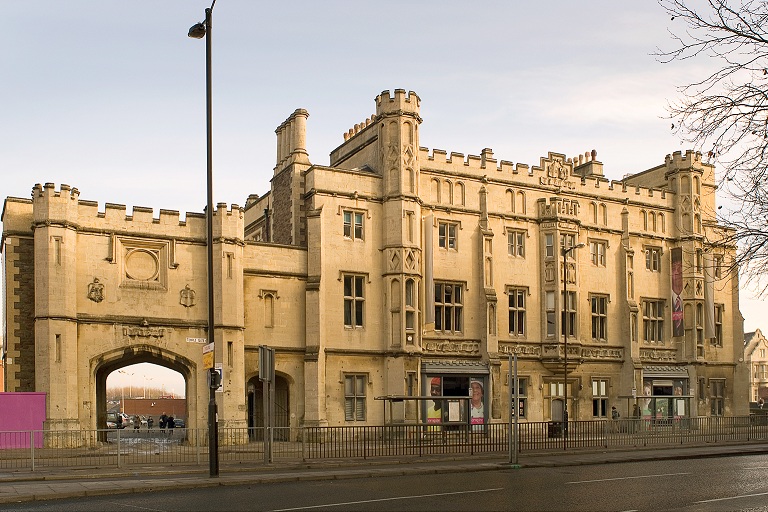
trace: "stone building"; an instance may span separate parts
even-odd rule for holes
[[[269,192],[248,197],[245,206],[218,204],[214,213],[215,361],[223,367],[224,387],[217,396],[221,426],[261,425],[258,345],[275,347],[278,425],[340,425],[457,420],[479,424],[509,420],[509,354],[518,354],[522,421],[559,420],[566,394],[570,419],[604,418],[615,404],[623,414],[662,417],[746,414],[747,371],[743,361],[743,324],[738,305],[738,277],[728,271],[734,248],[719,243],[724,229],[716,224],[714,168],[693,151],[666,156],[657,167],[611,182],[593,151],[571,158],[551,152],[534,167],[495,159],[491,148],[469,156],[420,147],[420,98],[414,93],[397,90],[376,96],[374,114],[345,133],[343,143],[331,152],[329,166],[311,164],[305,142],[307,111],[299,109],[277,128],[277,159]],[[191,213],[181,222],[178,212],[135,207],[129,215],[124,206],[81,200],[77,188],[35,185],[31,199],[8,198],[2,211],[6,341],[4,352],[8,389],[49,392],[48,426],[64,428],[95,427],[104,413],[106,375],[124,366],[147,361],[173,368],[185,376],[190,427],[205,426],[207,393],[200,341],[206,337],[207,309],[205,216]],[[383,405],[376,397],[432,395],[470,397],[473,404],[406,400]]]
[[[750,373],[749,382],[750,386],[749,395],[749,400],[753,402],[759,402],[760,398],[764,402],[768,401],[768,341],[759,329],[754,330],[756,331],[745,334],[745,357]]]

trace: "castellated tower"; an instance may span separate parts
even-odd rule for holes
[[[43,186],[35,185],[32,194],[33,206],[35,290],[35,390],[48,393],[48,403],[57,405],[49,408],[45,428],[69,430],[79,428],[78,411],[80,381],[78,383],[77,261],[78,190],[63,184],[58,192],[53,183],[47,183]],[[81,384],[87,387],[87,381]]]
[[[708,246],[706,229],[702,220],[703,213],[706,218],[714,218],[714,207],[715,191],[713,166],[702,162],[701,153],[688,151],[684,155],[679,151],[665,157],[665,176],[669,183],[671,189],[677,192],[674,217],[676,232],[682,259],[682,297],[685,326],[684,342],[681,348],[681,359],[694,362],[705,357],[705,347],[715,335],[713,325],[709,328],[708,312],[714,305],[707,306],[707,302],[712,302],[714,272],[711,270],[716,257],[721,263],[723,254],[713,254],[712,248]]]
[[[389,326],[389,349],[396,355],[387,359],[387,388],[396,394],[401,393],[405,374],[418,371],[418,360],[399,356],[404,354],[414,355],[420,345],[419,338],[421,334],[417,291],[422,289],[422,263],[423,257],[420,232],[422,213],[418,199],[420,166],[419,161],[420,98],[413,92],[396,89],[393,96],[386,90],[376,97],[376,124],[378,135],[379,168],[383,178],[382,188],[383,198],[382,247],[385,288],[389,302],[386,309],[388,317],[383,324]],[[404,421],[406,413],[404,409],[395,413]]]

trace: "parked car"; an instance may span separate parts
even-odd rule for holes
[[[112,412],[108,412],[106,419],[106,428],[111,429],[122,429],[126,427],[126,423],[123,422],[122,416],[120,413]]]
[[[186,424],[184,419],[180,418],[174,418],[174,427],[177,428],[186,428]]]

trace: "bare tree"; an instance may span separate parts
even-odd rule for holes
[[[696,59],[708,70],[679,88],[680,97],[668,106],[673,130],[717,165],[719,188],[732,198],[732,206],[718,212],[718,220],[730,229],[718,243],[739,246],[735,263],[740,267],[748,282],[752,282],[763,296],[768,292],[768,139],[768,3],[764,0],[658,0],[669,15],[673,49],[659,49],[655,55],[663,63]]]

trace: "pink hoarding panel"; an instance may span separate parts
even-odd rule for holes
[[[38,392],[0,392],[0,449],[17,448],[28,448],[30,444],[30,436],[29,431],[41,431],[46,417],[46,393]],[[42,435],[38,433],[35,437],[35,447],[42,447]]]

